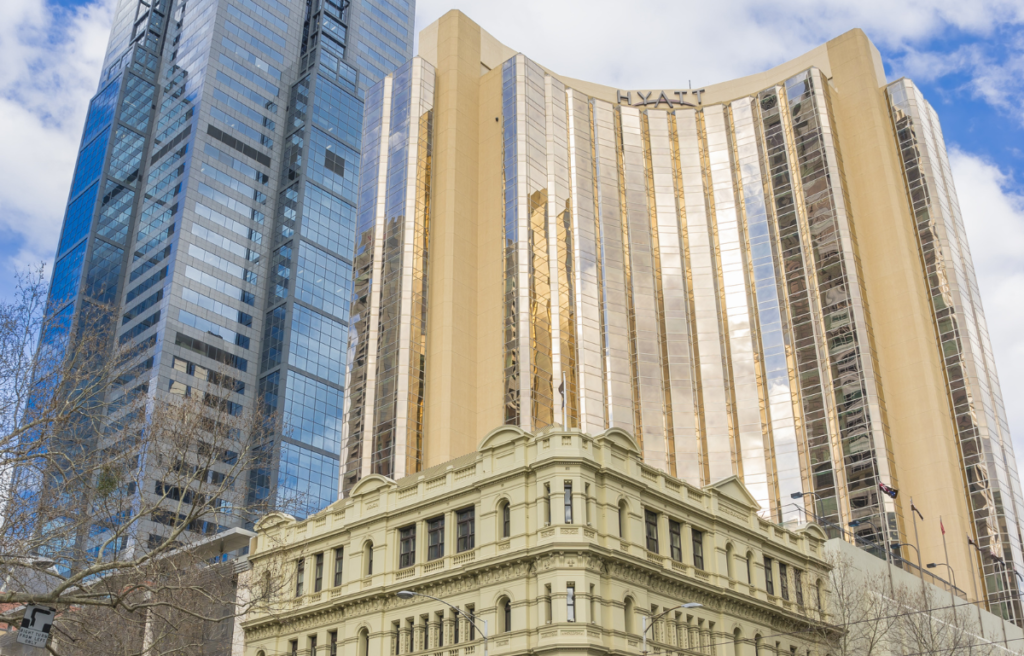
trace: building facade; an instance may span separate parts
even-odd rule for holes
[[[284,504],[300,516],[336,501],[354,224],[360,164],[363,103],[366,90],[412,56],[413,0],[119,0],[99,90],[90,105],[54,269],[49,308],[59,325],[70,331],[89,306],[113,308],[118,343],[137,343],[145,352],[124,388],[126,394],[187,394],[216,380],[216,406],[233,416],[255,410],[260,402],[280,418],[280,427],[264,446],[265,462],[249,477],[246,503]],[[147,524],[142,533],[161,534],[167,527]]]
[[[490,654],[640,654],[646,626],[650,653],[675,654],[825,654],[819,603],[827,602],[828,569],[822,553],[827,537],[815,524],[791,531],[757,516],[757,503],[735,476],[699,489],[644,463],[637,442],[617,428],[593,437],[577,430],[530,433],[509,425],[487,435],[476,452],[395,481],[375,474],[361,479],[345,498],[303,522],[279,513],[261,519],[250,552],[253,577],[274,577],[275,600],[245,618],[245,656],[288,654],[345,656],[426,653],[460,656],[482,653],[485,630]],[[434,596],[397,597],[398,591]]]
[[[368,93],[363,172],[343,443],[342,493],[373,473],[398,478],[475,450],[479,437],[502,423],[534,432],[556,426],[595,434],[614,427],[636,436],[646,464],[699,486],[739,475],[766,515],[776,521],[802,520],[812,513],[823,525],[854,526],[858,538],[884,555],[895,542],[909,543],[909,497],[929,520],[919,545],[927,562],[945,560],[938,516],[950,535],[948,549],[955,569],[983,574],[989,603],[1006,616],[1023,622],[1015,568],[1021,567],[1020,484],[978,291],[936,114],[909,80],[887,83],[878,52],[858,29],[762,74],[697,89],[623,90],[560,76],[496,41],[466,16],[453,11],[421,32],[419,56]],[[879,485],[902,491],[893,499]]]

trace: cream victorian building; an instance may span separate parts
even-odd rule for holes
[[[252,576],[263,577],[276,592],[271,605],[251,614],[244,623],[246,656],[273,656],[285,654],[365,656],[423,653],[462,656],[484,654],[483,632],[490,654],[640,654],[645,625],[651,654],[825,654],[820,642],[828,571],[823,558],[824,533],[814,524],[793,532],[759,518],[757,502],[735,476],[699,489],[644,463],[635,440],[616,428],[594,437],[574,430],[529,433],[511,425],[493,431],[481,443],[478,451],[395,481],[374,474],[362,479],[346,497],[303,522],[279,513],[261,519],[251,546]],[[403,600],[397,593],[407,590],[418,594]]]

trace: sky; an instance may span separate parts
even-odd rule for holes
[[[670,0],[516,0],[417,0],[417,30],[458,7],[499,40],[560,74],[621,88],[677,88],[691,79],[695,88],[758,72],[793,58],[852,28],[862,28],[881,51],[889,80],[911,77],[933,104],[941,120],[978,279],[1018,461],[1024,462],[1024,367],[1024,28],[1024,0]],[[96,89],[111,20],[113,0],[0,0],[0,213],[0,298],[9,297],[13,273],[29,265],[52,262],[88,101]]]

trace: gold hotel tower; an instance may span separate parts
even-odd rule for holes
[[[879,53],[860,30],[853,30],[788,63],[756,75],[699,89],[621,90],[563,77],[501,44],[461,13],[453,10],[420,33],[420,55],[366,93],[343,444],[342,491],[372,472],[398,478],[473,451],[485,434],[503,423],[536,432],[552,426],[596,434],[614,426],[635,434],[647,463],[702,487],[737,473],[774,521],[796,520],[813,511],[825,524],[848,527],[883,556],[895,542],[914,543],[910,497],[924,516],[918,527],[922,561],[952,564],[959,587],[972,598],[986,595],[995,612],[1022,622],[1015,569],[1021,572],[1020,487],[985,320],[937,115],[910,80],[886,81]],[[880,482],[901,491],[895,500],[880,492]],[[916,566],[912,547],[900,554]]]

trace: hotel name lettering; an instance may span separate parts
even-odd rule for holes
[[[632,106],[652,107],[656,108],[663,103],[670,108],[676,106],[695,107],[702,104],[702,95],[706,89],[691,90],[669,91],[665,90],[644,92],[638,91],[627,91],[617,90],[617,103]]]

